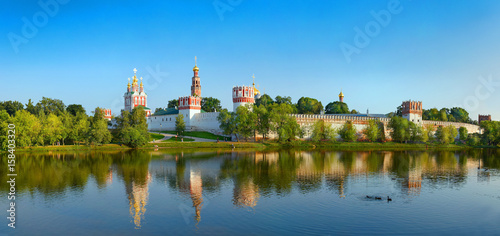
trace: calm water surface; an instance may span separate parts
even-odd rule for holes
[[[14,230],[7,227],[6,212],[4,211],[4,226],[0,228],[0,234],[17,235],[189,235],[276,235],[409,234],[500,235],[500,150],[482,150],[451,152],[388,152],[382,151],[364,152],[314,151],[287,150],[276,152],[248,152],[201,150],[186,151],[160,150],[153,151],[61,153],[41,154],[19,154],[17,158],[17,224]],[[7,162],[3,156],[0,164],[1,194],[0,203],[4,209],[8,208],[6,177]],[[379,195],[383,200],[373,199]],[[388,195],[393,201],[387,202]]]

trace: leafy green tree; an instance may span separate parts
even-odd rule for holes
[[[148,129],[146,117],[146,113],[143,106],[138,106],[133,109],[131,113],[127,111],[122,111],[122,115],[121,118],[117,118],[117,128],[118,140],[122,143],[130,147],[135,148],[146,145],[150,138],[150,135]]]
[[[66,139],[70,136],[71,131],[74,125],[74,116],[72,116],[69,112],[65,111],[59,116],[62,125],[61,128],[61,137],[62,145],[66,145],[65,144]]]
[[[77,113],[77,114],[74,118],[74,123],[69,134],[69,138],[73,140],[73,142],[78,144],[82,142],[86,142],[88,139],[88,135],[90,127],[90,124],[88,116],[84,113]]]
[[[252,112],[256,115],[256,131],[263,136],[264,140],[266,138],[268,133],[269,133],[271,128],[270,125],[270,111],[269,113],[265,106],[261,105],[262,106],[255,106],[254,104]]]
[[[36,115],[39,113],[39,107],[36,107],[33,103],[31,99],[29,99],[28,103],[26,105],[26,110],[31,113],[31,114]]]
[[[281,104],[273,104],[270,108],[270,112],[271,130],[277,133],[280,142],[293,140],[297,137],[303,136],[303,133],[300,127],[295,118],[289,115],[294,110],[292,105],[287,104],[283,103]]]
[[[0,131],[2,135],[0,135],[0,149],[3,150],[7,150],[8,146],[8,142],[7,141],[8,139],[6,133],[7,135],[8,126],[11,122],[11,118],[9,114],[8,114],[6,110],[0,110]]]
[[[272,98],[268,95],[266,94],[264,94],[260,96],[260,98],[255,99],[255,105],[258,106],[262,105],[266,107],[267,107],[273,104],[274,102]]]
[[[331,140],[335,138],[335,131],[330,123],[327,123],[323,120],[317,120],[312,126],[312,130],[311,139],[316,142],[323,140]]]
[[[108,126],[107,122],[104,118],[104,110],[99,107],[95,109],[93,118],[92,119],[91,126],[89,132],[89,142],[92,144],[105,144],[110,142],[112,137],[110,131],[108,130]]]
[[[370,120],[369,119],[368,124],[364,130],[362,131],[366,138],[371,142],[377,141],[377,139],[379,139],[381,135],[381,131],[378,123],[374,120]]]
[[[468,131],[466,127],[461,127],[460,126],[459,131],[460,140],[464,141],[467,140],[468,136]]]
[[[442,121],[448,121],[448,115],[447,110],[446,108],[442,108],[439,112],[439,120]]]
[[[174,99],[169,101],[168,102],[168,103],[167,107],[170,108],[174,108],[178,107],[179,102],[178,99]]]
[[[444,144],[449,143],[453,143],[455,139],[455,138],[458,134],[458,132],[454,126],[451,125],[446,127],[439,126],[436,131],[436,138],[438,142]]]
[[[469,134],[466,142],[468,144],[466,145],[473,146],[478,146],[480,144],[481,140],[478,134]]]
[[[8,114],[12,117],[13,116],[15,116],[16,112],[20,110],[23,110],[24,106],[23,104],[17,101],[3,101],[5,102],[0,102],[0,110],[6,110]]]
[[[224,135],[229,135],[237,134],[236,115],[235,113],[231,113],[226,110],[228,109],[222,109],[217,118],[219,122],[219,126],[223,131]],[[239,139],[237,135],[236,136],[238,143]]]
[[[16,146],[21,147],[29,147],[36,144],[37,140],[37,136],[39,135],[41,128],[42,130],[42,125],[37,117],[25,110],[19,110],[13,118],[13,122],[16,127]]]
[[[222,110],[221,103],[219,99],[211,97],[203,97],[201,103],[201,109],[207,112],[213,112]]]
[[[65,109],[66,107],[62,101],[58,99],[54,99],[43,97],[42,100],[37,103],[37,107],[39,107],[39,109],[44,111],[46,115],[53,113],[56,115],[60,115]]]
[[[408,120],[398,116],[393,116],[390,121],[389,124],[390,129],[391,127],[391,136],[394,141],[399,142],[406,142],[411,139],[410,138],[409,126],[409,122]]]
[[[47,143],[53,145],[59,140],[61,140],[63,127],[62,123],[59,117],[52,113],[50,113],[46,118],[44,123],[42,123],[42,129],[45,129],[45,143]]]
[[[423,126],[422,134],[422,138],[421,141],[424,142],[432,141],[434,136],[433,132],[434,132],[435,129],[434,126],[435,125],[429,124]]]
[[[255,137],[256,127],[256,123],[257,115],[251,111],[250,107],[248,106],[238,106],[236,112],[236,119],[235,121],[237,125],[237,133],[241,136],[245,138],[246,141],[250,136],[254,135]]]
[[[328,104],[325,109],[325,114],[350,114],[349,109],[347,104],[343,102],[336,101]],[[357,112],[354,110],[353,110],[353,111]]]
[[[482,133],[481,142],[485,145],[496,145],[500,143],[500,122],[496,121],[483,121],[479,124],[483,132]]]
[[[320,114],[323,109],[323,105],[317,99],[306,97],[302,97],[298,100],[297,105],[297,109],[299,114]]]
[[[77,116],[78,113],[86,113],[86,112],[82,105],[78,104],[70,104],[72,105],[68,105],[68,107],[66,109],[67,112],[70,112],[68,113],[74,116]]]
[[[292,100],[293,99],[289,96],[279,96],[279,95],[275,97],[275,103],[279,104],[284,103],[289,105],[293,105]]]
[[[177,118],[176,116],[175,126],[176,132],[181,135],[182,135],[185,130],[185,123],[183,114],[178,114]]]
[[[356,131],[357,133],[356,129],[351,121],[347,120],[349,121],[346,121],[339,131],[339,134],[342,139],[343,140],[349,142],[355,141],[357,138]]]

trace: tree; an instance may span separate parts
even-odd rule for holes
[[[435,130],[434,125],[430,124],[426,124],[425,126],[424,124],[422,135],[422,140],[420,141],[425,142],[432,141],[434,136],[433,134],[434,130]]]
[[[328,104],[325,109],[325,113],[328,114],[350,114],[349,109],[347,104],[343,102],[336,101]],[[353,111],[355,111],[354,109]]]
[[[16,112],[20,110],[23,110],[24,106],[23,104],[17,101],[3,101],[5,102],[0,102],[0,110],[6,110],[8,114],[12,117],[13,116],[15,116]]]
[[[297,109],[299,114],[320,114],[323,110],[323,105],[317,99],[306,97],[302,97],[298,100],[297,105]]]
[[[42,126],[45,131],[45,142],[54,145],[56,141],[61,140],[63,127],[62,123],[59,117],[52,113],[50,113],[46,118],[42,124]]]
[[[303,136],[303,133],[295,118],[289,115],[294,110],[292,105],[287,104],[283,103],[281,104],[273,104],[270,108],[270,112],[269,117],[270,115],[271,130],[277,133],[279,141],[283,142],[284,141],[290,141],[294,139],[298,136]]]
[[[452,125],[445,127],[439,126],[436,131],[436,137],[437,141],[443,144],[449,143],[453,143],[455,139],[455,138],[458,134],[458,132],[456,128],[453,126]]]
[[[37,117],[25,110],[19,110],[13,118],[13,122],[16,127],[16,146],[23,147],[29,147],[36,144],[39,133],[42,127],[42,125]]]
[[[349,142],[355,141],[357,137],[356,132],[357,132],[355,127],[354,126],[350,120],[346,121],[342,127],[339,131],[339,134],[342,139],[343,140]]]
[[[274,102],[272,98],[269,95],[265,94],[261,96],[260,97],[260,98],[255,99],[255,105],[258,106],[262,105],[266,107],[267,107],[273,104]]]
[[[176,116],[175,126],[176,132],[181,135],[182,135],[182,134],[185,130],[185,125],[184,118],[183,114],[178,114],[177,118]]]
[[[57,115],[59,115],[64,111],[66,107],[62,101],[58,99],[54,99],[43,97],[42,100],[37,103],[37,107],[39,107],[39,109],[44,111],[46,115],[53,113]]]
[[[460,127],[459,130],[459,135],[460,140],[464,141],[467,140],[468,136],[468,131],[466,127]]]
[[[110,142],[112,137],[110,131],[109,133],[107,121],[104,118],[104,114],[103,109],[97,107],[94,112],[94,115],[92,119],[91,126],[89,132],[89,142],[95,144],[105,144]]]
[[[496,121],[481,121],[480,126],[483,131],[481,137],[481,142],[485,145],[496,145],[500,143],[500,122]]]
[[[312,129],[311,139],[316,142],[323,140],[330,140],[334,138],[335,136],[335,131],[332,127],[330,123],[325,123],[325,121],[323,120],[318,120],[313,124]]]
[[[256,115],[256,131],[263,136],[264,140],[265,139],[270,130],[270,118],[268,110],[263,105],[259,106],[254,105],[253,108],[252,112]]]
[[[407,142],[410,138],[409,126],[409,122],[408,120],[398,116],[393,116],[389,122],[389,126],[392,130],[391,131],[391,136],[394,141],[399,142]]]
[[[170,108],[177,108],[179,103],[178,99],[175,99],[168,101],[168,103],[167,107]]]
[[[231,113],[226,110],[228,109],[222,109],[217,118],[219,122],[219,127],[224,131],[222,132],[226,135],[230,135],[238,133],[237,132],[236,120],[236,116],[235,113]],[[236,134],[237,141],[239,142],[239,138]]]
[[[67,112],[70,112],[68,113],[74,116],[77,116],[78,113],[86,113],[86,112],[82,105],[78,104],[70,104],[72,105],[68,105],[68,107],[66,109]]]
[[[292,100],[293,99],[289,96],[279,96],[279,95],[275,97],[275,103],[280,104],[284,103],[289,105],[293,105]]]
[[[380,138],[381,132],[379,128],[379,124],[374,120],[370,120],[369,119],[368,124],[364,130],[362,131],[366,138],[371,142],[373,142]]]
[[[77,114],[74,118],[74,123],[71,129],[71,131],[69,135],[69,138],[73,140],[74,143],[86,142],[88,138],[88,134],[90,126],[90,124],[88,116],[84,113],[77,113]]]
[[[39,107],[34,106],[32,101],[30,98],[27,105],[26,103],[26,110],[31,113],[31,114],[36,115],[39,113]]]
[[[0,149],[3,150],[7,150],[8,146],[8,141],[7,143],[8,137],[7,135],[8,125],[13,122],[12,121],[10,115],[6,112],[8,111],[2,110],[0,109],[0,133],[5,135],[0,135]]]
[[[148,127],[146,117],[146,113],[143,106],[138,106],[133,109],[131,114],[127,111],[122,111],[122,117],[117,119],[118,124],[117,126],[118,140],[128,146],[134,148],[146,145],[150,138],[150,135],[148,131]]]
[[[250,106],[238,106],[236,112],[236,119],[235,121],[237,125],[237,133],[243,137],[245,138],[245,140],[252,135],[255,135],[256,127],[256,123],[257,115],[251,111]]]
[[[201,109],[207,112],[212,112],[219,111],[222,109],[220,100],[216,98],[210,97],[203,97],[201,103]]]

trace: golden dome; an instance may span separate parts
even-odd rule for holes
[[[260,94],[260,91],[255,87],[255,83],[253,83],[254,95],[255,96],[258,94]]]
[[[199,71],[199,69],[195,64],[195,68],[194,66],[193,71]]]
[[[342,90],[339,95],[339,97],[344,97],[343,92],[342,94]]]

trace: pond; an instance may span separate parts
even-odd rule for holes
[[[16,229],[7,228],[8,193],[7,158],[3,158],[0,164],[1,194],[0,202],[4,210],[4,227],[0,227],[0,234],[17,235],[213,235],[281,235],[376,234],[380,235],[421,234],[498,234],[500,227],[500,151],[491,149],[462,151],[387,151],[351,152],[320,150],[287,150],[267,152],[219,150],[179,150],[161,149],[155,150],[116,152],[34,153],[17,155],[16,199]]]

